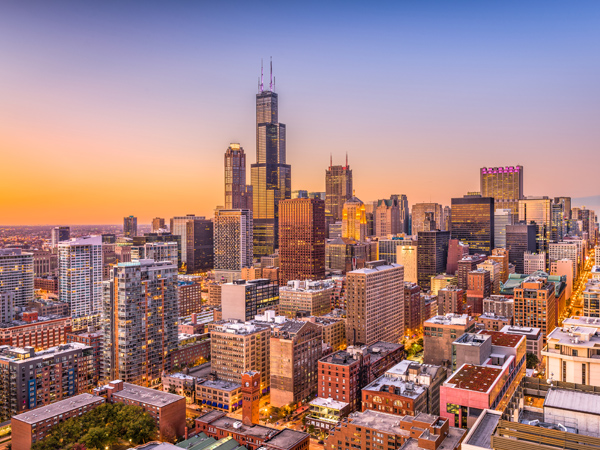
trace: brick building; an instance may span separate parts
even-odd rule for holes
[[[202,308],[202,286],[200,282],[186,281],[178,281],[177,289],[178,293],[179,317],[187,316],[199,312]]]
[[[323,343],[331,347],[332,351],[344,350],[347,346],[345,327],[345,320],[341,318],[320,317],[310,316],[312,317],[302,318],[300,320],[308,321],[315,324],[320,328],[322,337],[321,338]]]
[[[470,315],[477,315],[483,313],[483,299],[488,297],[492,294],[490,272],[484,269],[475,269],[477,270],[470,271],[467,276],[467,281],[466,304],[467,310]]]
[[[100,376],[102,372],[102,356],[103,334],[96,332],[87,332],[85,333],[68,333],[66,337],[67,339],[67,343],[78,343],[86,345],[92,348],[93,352],[93,360],[92,358],[93,366],[93,385],[97,385]]]
[[[465,291],[456,286],[450,285],[438,291],[438,315],[453,314],[462,314],[464,307]]]
[[[38,351],[43,350],[63,344],[67,343],[67,336],[71,331],[71,321],[70,317],[39,317],[37,311],[27,313],[23,313],[22,319],[9,322],[0,323],[0,345],[7,345],[17,347],[32,347]]]

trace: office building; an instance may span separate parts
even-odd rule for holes
[[[515,273],[524,273],[524,254],[527,252],[535,252],[537,247],[536,242],[536,224],[528,224],[520,223],[513,225],[508,225],[506,228],[506,239],[507,243],[506,247],[508,251],[509,259],[509,263],[515,265]]]
[[[34,300],[34,276],[33,253],[25,252],[18,248],[6,248],[0,250],[0,295],[4,294],[12,296],[12,302],[15,307],[23,307],[29,302]]]
[[[28,252],[33,254],[33,268],[35,277],[42,277],[53,276],[57,275],[58,269],[58,255],[52,251],[40,250],[29,250]]]
[[[396,235],[400,233],[406,233],[407,199],[405,195],[392,195],[389,200],[378,200],[376,208],[374,212],[375,216],[374,222],[376,226],[373,234],[379,237],[384,237]]]
[[[445,271],[448,255],[448,245],[450,236],[450,232],[446,231],[420,231],[418,235],[417,246],[417,274],[419,286],[425,291],[429,290],[431,286],[431,277],[444,272]]]
[[[583,290],[583,316],[596,318],[600,317],[600,280],[592,279],[587,282]]]
[[[484,269],[477,269],[468,273],[466,299],[466,305],[469,315],[477,315],[483,313],[483,299],[489,297],[491,294],[491,281],[490,272]]]
[[[518,201],[523,198],[523,166],[494,167],[485,167],[480,170],[480,190],[482,197],[490,197],[494,198],[495,208],[500,209],[510,209],[516,223],[518,215]]]
[[[270,384],[270,346],[271,326],[267,324],[247,323],[218,322],[210,325],[211,339],[211,371],[216,374],[217,378],[241,384],[243,372],[256,371],[260,373],[260,389],[263,394],[268,392]]]
[[[291,198],[291,167],[286,162],[286,125],[279,123],[278,112],[278,95],[271,86],[268,91],[264,90],[262,80],[256,98],[256,163],[251,165],[251,183],[253,191],[254,243],[254,256],[272,255],[279,244],[278,233],[279,201]]]
[[[277,407],[304,402],[317,394],[317,378],[318,362],[322,354],[322,335],[320,327],[313,323],[306,321],[287,321],[282,324],[275,324],[272,330],[270,341],[270,404]]]
[[[413,450],[425,449],[430,450],[459,450],[466,431],[452,427],[447,419],[441,417],[420,413],[415,416],[400,416],[380,411],[366,410],[350,417],[329,433],[325,441],[325,447],[335,449],[341,447],[338,442],[352,442],[357,448],[364,449],[372,448],[368,445],[373,443],[373,449],[386,450],[400,449]]]
[[[279,313],[289,318],[295,318],[299,315],[307,314],[310,316],[323,316],[331,311],[331,300],[335,287],[335,283],[330,280],[317,281],[305,280],[288,281],[287,285],[282,285],[279,289]]]
[[[513,225],[514,221],[514,216],[512,210],[508,209],[496,209],[494,213],[494,244],[495,248],[506,248],[506,227],[509,225]]]
[[[137,262],[117,264],[113,269],[110,280],[104,283],[104,295],[102,320],[104,337],[104,380],[120,380],[146,386],[152,386],[159,383],[162,372],[169,369],[166,363],[170,353],[177,349],[178,341],[177,329],[178,317],[177,284],[177,266],[168,262],[157,262],[150,260],[141,260]]]
[[[439,274],[431,277],[431,285],[430,292],[432,296],[437,296],[440,289],[444,288],[452,283],[456,283],[456,277],[450,275],[444,274]]]
[[[453,285],[450,285],[439,290],[437,294],[438,301],[438,315],[455,314],[462,314],[464,309],[465,291]]]
[[[124,236],[127,237],[132,237],[137,236],[137,217],[133,216],[127,216],[129,217],[124,217],[123,228]]]
[[[491,295],[483,299],[483,313],[486,314],[494,314],[492,315],[507,317],[511,319],[514,317],[514,301],[512,298],[501,295]]]
[[[352,345],[370,345],[376,341],[399,342],[403,332],[398,327],[403,315],[404,287],[403,267],[397,264],[388,264],[384,261],[367,262],[364,268],[347,273],[346,301],[347,305],[347,342]]]
[[[252,212],[247,209],[221,209],[215,211],[214,230],[214,269],[217,271],[221,270],[230,271],[240,271],[246,267],[251,267],[253,263],[253,223]]]
[[[573,280],[577,278],[580,265],[582,262],[580,258],[580,253],[576,243],[567,241],[560,242],[551,242],[549,245],[549,257],[550,263],[564,259],[568,259],[572,261],[573,271],[571,275]]]
[[[37,352],[31,347],[22,348],[6,346],[0,347],[0,386],[0,420],[4,421],[15,415],[25,411],[47,405],[88,391],[92,388],[93,370],[93,355],[91,347],[74,343],[61,345]]]
[[[551,261],[550,266],[550,275],[555,276],[561,277],[565,277],[566,288],[565,289],[565,298],[570,299],[572,294],[573,288],[574,279],[573,274],[576,271],[573,267],[573,261],[569,259],[562,259],[555,261]],[[592,269],[592,278],[594,277],[593,268]]]
[[[280,263],[279,268],[280,284],[284,285],[291,280],[321,279],[325,277],[325,203],[319,199],[290,199],[281,201],[279,205],[279,257]]]
[[[477,269],[482,269],[490,273],[490,278],[491,294],[500,294],[500,287],[501,279],[500,274],[501,269],[499,263],[491,259],[487,259],[487,260],[477,265]]]
[[[524,274],[529,275],[535,272],[540,271],[546,271],[546,252],[537,253],[525,252],[524,257]]]
[[[344,203],[342,214],[342,238],[349,239],[360,242],[364,242],[367,235],[367,222],[364,203],[359,199],[357,197],[353,196]]]
[[[330,315],[324,317],[312,316],[299,319],[301,320],[308,321],[318,326],[320,330],[322,342],[330,347],[333,352],[343,349],[347,347],[345,328],[345,320],[342,318],[337,318]]]
[[[246,155],[239,143],[231,143],[227,149],[224,156],[224,168],[225,172],[224,176],[225,184],[225,210],[231,210],[240,209],[252,211],[253,205],[252,192],[252,186],[246,184]]]
[[[487,255],[469,255],[464,257],[458,262],[457,267],[457,286],[465,291],[465,293],[468,288],[468,275],[471,271],[476,270],[478,265],[482,263],[487,259]]]
[[[144,259],[151,259],[157,262],[166,261],[171,263],[177,266],[178,262],[178,242],[147,242],[146,244],[138,246],[130,246],[131,260],[126,262],[136,261]]]
[[[94,328],[98,326],[102,309],[102,284],[103,280],[102,243],[101,236],[86,236],[59,243],[58,247],[59,259],[59,299],[69,304],[72,321],[73,331],[88,331],[88,327]]]
[[[423,325],[424,331],[423,343],[424,351],[424,364],[442,365],[447,367],[451,364],[452,358],[452,343],[460,336],[475,329],[476,319],[465,314],[448,314],[444,315],[437,315],[425,321]]]
[[[412,218],[411,223],[412,225],[411,234],[416,235],[422,231],[431,231],[431,228],[425,229],[425,224],[427,217],[427,213],[433,214],[430,217],[432,218],[436,226],[434,229],[441,229],[441,225],[443,222],[443,212],[442,205],[435,203],[418,203],[412,206]],[[430,223],[431,219],[429,219]]]
[[[540,328],[522,327],[507,325],[502,328],[499,332],[506,334],[511,334],[525,336],[526,340],[526,352],[534,354],[538,359],[538,361],[542,362],[542,356],[541,352],[543,348],[543,344],[541,332]]]
[[[192,273],[198,271],[213,269],[213,222],[201,216],[190,214],[186,216],[180,216],[172,218],[170,228],[173,235],[180,236],[181,242],[181,257],[182,263],[185,263],[187,272]]]
[[[531,275],[524,279],[521,283],[520,287],[514,289],[514,325],[524,327],[541,328],[542,336],[545,344],[547,337],[558,324],[558,304],[555,293],[555,284],[546,277]]]
[[[158,233],[164,230],[165,230],[165,219],[163,218],[157,217],[152,219],[151,226],[151,233]]]
[[[457,239],[450,239],[448,249],[448,257],[446,269],[446,273],[450,275],[455,275],[458,269],[458,262],[462,260],[464,257],[469,255],[469,246],[461,242]]]
[[[529,197],[524,199],[519,200],[519,221],[528,224],[535,223],[536,227],[536,249],[537,253],[544,252],[548,253],[551,239],[552,217],[552,201],[547,197]]]
[[[450,232],[453,239],[457,239],[468,245],[470,254],[477,254],[475,253],[490,255],[495,246],[494,242],[495,218],[494,213],[495,209],[494,204],[494,200],[492,197],[470,196],[466,196],[462,198],[452,198],[451,203],[452,207],[451,228]]]
[[[334,166],[331,159],[329,168],[326,171],[326,187],[325,210],[326,222],[328,226],[334,223],[342,221],[344,203],[352,197],[353,193],[352,171],[349,167],[346,156],[346,166],[339,165]],[[331,238],[335,236],[327,235]]]
[[[498,263],[500,268],[500,282],[505,283],[508,278],[509,272],[509,251],[505,248],[497,248],[492,250],[492,255],[487,258],[489,260],[494,261]]]
[[[418,281],[418,257],[417,259],[418,246],[416,240],[405,240],[398,241],[401,243],[396,246],[396,263],[402,265],[404,268],[404,280],[408,282],[417,283]],[[377,259],[386,259],[384,256]]]
[[[51,247],[56,248],[59,242],[66,241],[70,239],[70,226],[58,226],[51,229]]]
[[[236,319],[242,321],[248,321],[253,319],[257,314],[262,314],[267,310],[273,310],[277,311],[279,307],[279,284],[268,279],[256,279],[254,280],[235,280],[231,283],[221,284],[221,301],[222,317],[226,320]]]
[[[403,319],[403,327],[400,331],[402,336],[408,336],[410,337],[418,333],[423,320],[422,313],[421,290],[418,284],[409,282],[404,282],[404,298]],[[402,322],[399,326],[399,328],[402,324]]]

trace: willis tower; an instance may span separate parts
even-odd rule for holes
[[[253,192],[254,240],[254,255],[259,257],[273,254],[278,245],[278,234],[279,200],[291,199],[291,167],[286,162],[286,125],[278,122],[278,96],[275,92],[271,61],[269,90],[264,90],[262,64],[259,85],[259,91],[256,97],[256,163],[251,165],[251,181]]]

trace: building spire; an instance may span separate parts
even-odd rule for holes
[[[346,162],[345,169],[348,169],[348,152],[346,152]]]
[[[273,89],[273,77],[272,60],[272,55],[270,58],[270,90],[272,93]]]
[[[329,167],[331,170],[332,166],[332,153],[330,153],[330,167]]]
[[[263,81],[263,60],[261,57],[261,70],[260,85],[259,89],[262,94],[264,88]]]

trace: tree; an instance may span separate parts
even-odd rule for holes
[[[539,360],[536,354],[532,353],[527,353],[526,358],[526,367],[529,369],[534,369],[539,364]]]
[[[94,448],[100,450],[104,449],[105,446],[108,442],[108,434],[106,431],[105,427],[93,427],[85,434],[81,440],[85,444],[87,448]]]

